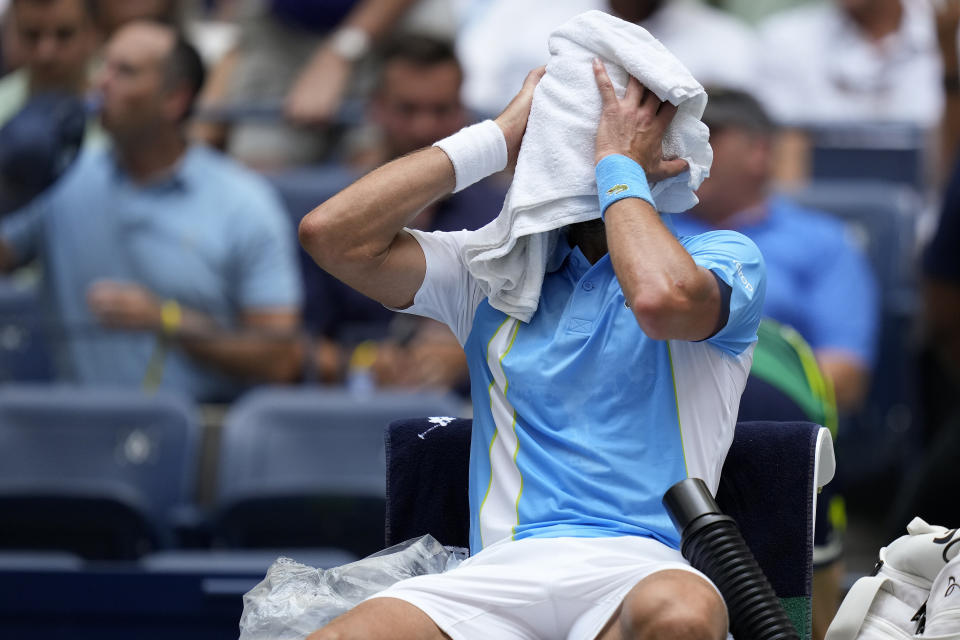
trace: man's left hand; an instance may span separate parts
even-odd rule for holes
[[[87,290],[87,302],[91,311],[103,327],[126,330],[160,331],[162,327],[161,303],[151,291],[137,284],[106,280],[101,280],[92,284]]]
[[[603,64],[599,59],[595,59],[593,65],[596,81],[602,98],[602,109],[596,140],[595,163],[608,155],[619,154],[635,160],[644,170],[650,184],[678,175],[688,167],[686,161],[679,158],[664,159],[662,149],[663,134],[676,113],[677,107],[667,102],[661,102],[654,92],[646,88],[634,77],[630,76],[623,99],[617,97],[612,83]]]

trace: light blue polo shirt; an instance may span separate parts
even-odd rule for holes
[[[210,315],[225,327],[234,327],[241,310],[299,308],[302,294],[292,224],[266,181],[215,151],[192,145],[170,177],[144,186],[133,182],[120,170],[110,149],[87,149],[58,183],[23,210],[0,221],[0,233],[19,259],[41,258],[45,293],[56,328],[53,334],[65,376],[85,384],[133,387],[143,384],[149,362],[157,347],[157,337],[151,333],[108,331],[99,327],[85,300],[90,284],[105,279],[141,284],[162,299],[174,299],[183,306]],[[207,400],[234,396],[243,387],[174,347],[164,352],[161,386]]]
[[[731,287],[730,314],[724,328],[704,342],[656,341],[645,335],[626,303],[608,255],[592,266],[577,248],[563,246],[562,266],[545,277],[538,309],[527,325],[492,308],[462,262],[461,249],[466,233],[414,233],[427,257],[426,277],[409,311],[447,322],[464,345],[471,374],[474,415],[470,465],[471,552],[507,538],[636,535],[652,537],[676,548],[680,539],[660,502],[666,490],[681,479],[700,476],[715,493],[724,459],[731,442],[741,393],[749,372],[765,288],[764,264],[753,242],[735,232],[717,232],[679,239],[698,264],[712,270]]]

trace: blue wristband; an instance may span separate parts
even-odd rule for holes
[[[615,154],[606,156],[597,163],[595,171],[601,214],[601,218],[605,220],[605,212],[610,205],[625,198],[641,198],[656,208],[644,171],[638,163],[623,155]]]

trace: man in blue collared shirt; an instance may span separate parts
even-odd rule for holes
[[[43,263],[45,292],[64,328],[63,362],[70,377],[85,384],[160,387],[181,391],[202,400],[230,398],[252,380],[284,381],[297,376],[300,369],[296,332],[302,293],[292,236],[278,200],[262,180],[211,150],[188,145],[182,127],[203,80],[203,68],[196,51],[171,28],[158,23],[138,22],[122,28],[107,44],[104,69],[97,83],[103,97],[102,123],[114,143],[111,149],[87,150],[64,177],[29,206],[3,220],[0,229],[0,270],[10,270],[39,256]]]

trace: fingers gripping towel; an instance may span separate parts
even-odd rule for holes
[[[558,240],[560,227],[600,217],[594,173],[595,136],[602,107],[592,67],[593,58],[603,59],[618,96],[623,96],[629,75],[635,77],[660,98],[679,107],[663,138],[664,156],[685,158],[690,170],[651,186],[653,195],[660,212],[682,212],[698,203],[694,192],[708,175],[712,157],[706,126],[700,121],[707,99],[704,89],[666,48],[641,27],[599,11],[590,11],[571,19],[549,37],[550,58],[545,73],[536,90],[513,182],[498,218],[471,235],[464,248],[467,267],[478,281],[492,306],[526,323],[532,318],[538,304],[543,277]]]

